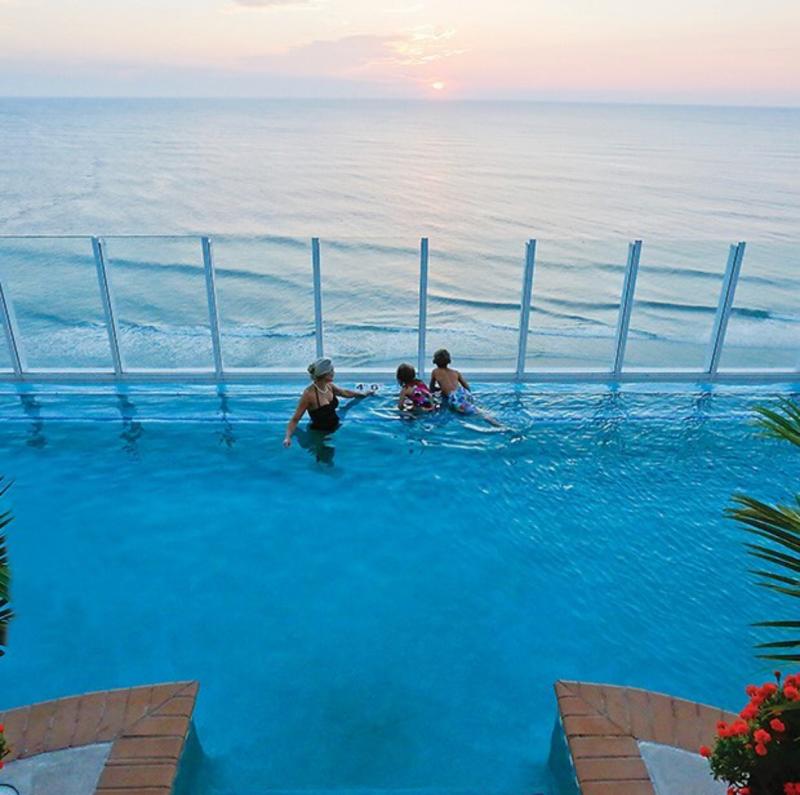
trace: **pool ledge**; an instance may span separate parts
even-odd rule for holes
[[[573,681],[558,681],[555,685],[560,721],[569,751],[578,788],[582,795],[671,795],[671,788],[663,783],[656,786],[641,753],[640,743],[656,743],[696,754],[701,744],[711,745],[716,733],[717,721],[731,721],[735,716],[718,708],[671,697],[667,695],[639,689]],[[720,785],[708,776],[708,792],[713,792]]]
[[[112,743],[93,795],[131,795],[145,791],[150,795],[169,795],[172,791],[191,721],[198,690],[198,682],[188,681],[90,693],[13,709],[0,713],[0,723],[5,724],[5,736],[12,752],[6,759],[7,769],[13,769],[14,762],[50,752],[104,743]]]

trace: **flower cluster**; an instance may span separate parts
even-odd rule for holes
[[[0,770],[4,765],[3,758],[9,754],[10,750],[7,745],[4,734],[4,724],[0,724]]]
[[[708,758],[715,779],[728,781],[728,795],[800,795],[800,674],[788,676],[782,680],[780,672],[775,671],[776,683],[766,683],[761,686],[747,685],[746,692],[750,700],[734,721],[717,723],[717,737],[713,750],[707,746],[700,747],[700,754]]]

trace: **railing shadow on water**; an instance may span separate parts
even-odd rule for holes
[[[443,241],[329,240],[280,237],[184,236],[0,237],[0,317],[6,344],[0,356],[0,381],[11,383],[231,383],[292,382],[304,379],[307,361],[325,355],[334,357],[340,377],[389,379],[400,361],[412,361],[423,378],[434,348],[446,345],[474,380],[557,383],[714,382],[769,383],[797,381],[800,314],[790,301],[794,284],[788,263],[797,248],[753,243],[756,269],[741,277],[748,244],[676,241],[641,242],[597,241]],[[735,300],[740,280],[748,301]]]

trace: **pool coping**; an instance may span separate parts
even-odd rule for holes
[[[718,721],[731,721],[737,716],[719,708],[643,689],[563,680],[558,680],[555,685],[559,714],[580,792],[584,795],[656,795],[639,748],[639,741],[654,742],[697,753],[702,744],[712,745]]]
[[[190,726],[199,687],[197,680],[95,692],[38,703],[1,712],[0,721],[5,727],[5,736],[11,751],[5,761],[10,762],[53,751],[100,743],[113,743],[95,790],[95,795],[133,795],[145,792],[149,795],[167,795],[171,793]]]

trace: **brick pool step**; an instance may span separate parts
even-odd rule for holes
[[[716,733],[716,725],[719,720],[731,721],[735,716],[718,708],[641,689],[571,681],[559,681],[555,684],[560,720],[571,756],[578,785],[583,795],[656,795],[639,749],[639,741],[653,742],[696,753],[702,744],[711,745]]]
[[[5,761],[9,763],[48,752],[101,743],[113,743],[95,791],[96,795],[130,795],[146,790],[149,795],[167,795],[171,792],[190,727],[199,685],[195,680],[91,693],[44,702],[0,712],[0,717],[11,752]]]

